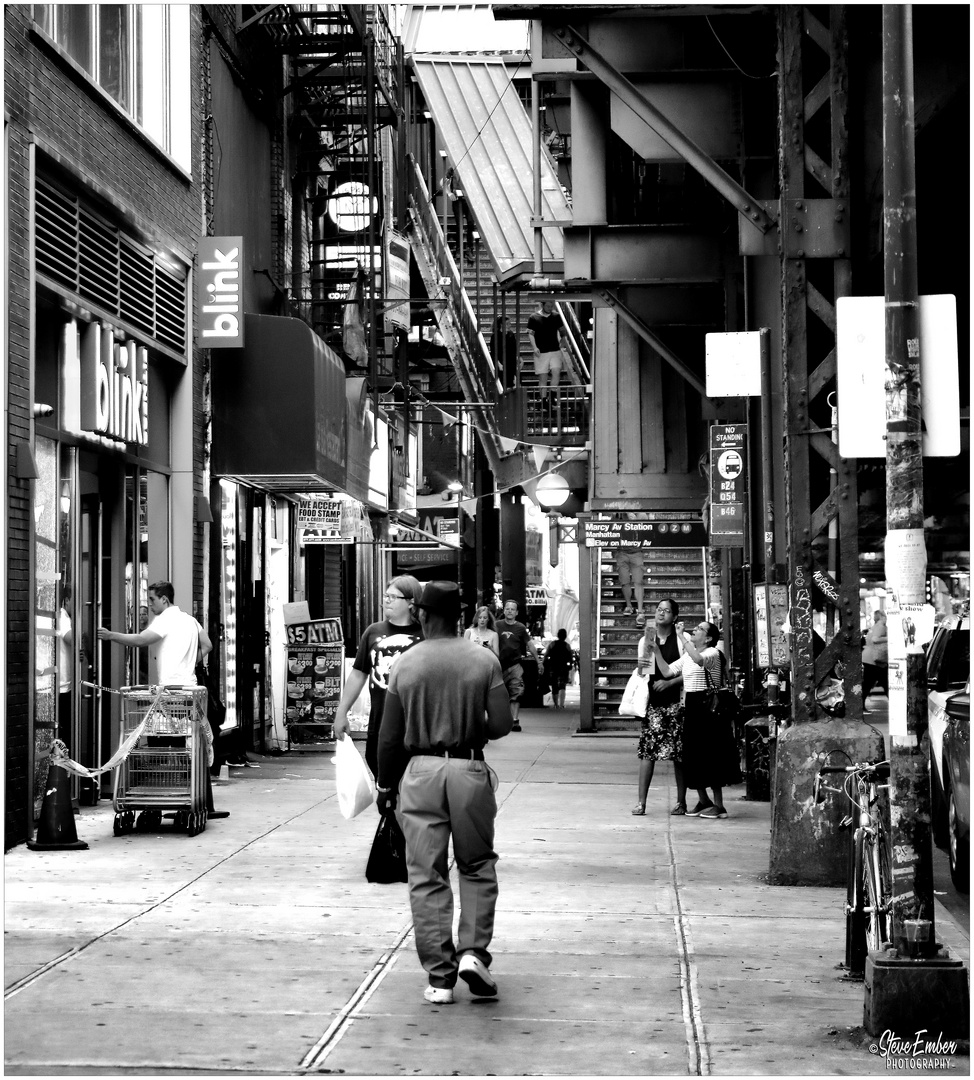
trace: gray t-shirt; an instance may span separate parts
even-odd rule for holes
[[[489,691],[504,685],[499,661],[493,652],[460,638],[437,638],[418,643],[398,658],[390,675],[388,694],[398,696],[402,705],[404,721],[403,742],[408,749],[482,748],[487,744],[486,710]]]

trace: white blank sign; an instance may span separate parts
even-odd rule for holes
[[[711,333],[705,334],[706,376],[707,397],[714,398],[749,396],[761,396],[761,331]]]
[[[886,413],[885,308],[883,296],[875,297],[842,297],[837,300],[837,379],[839,454],[845,458],[885,458]],[[954,295],[920,296],[920,377],[924,456],[951,457],[960,453],[960,435],[956,304]]]

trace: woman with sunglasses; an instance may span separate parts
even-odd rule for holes
[[[422,594],[423,585],[412,575],[401,575],[391,580],[383,596],[384,618],[369,625],[364,632],[337,709],[334,725],[335,740],[341,740],[349,730],[347,714],[368,681],[371,701],[365,756],[369,768],[377,776],[378,766],[378,735],[382,717],[389,676],[394,659],[424,638],[416,616],[416,605]]]
[[[683,775],[686,786],[697,790],[699,801],[693,809],[686,812],[687,816],[715,819],[728,817],[722,798],[725,739],[722,730],[722,719],[714,715],[708,707],[708,672],[714,688],[719,688],[723,682],[721,656],[716,646],[719,636],[719,629],[711,622],[701,622],[689,633],[683,632],[684,655],[672,663],[666,663],[657,643],[654,647],[657,670],[667,679],[682,673],[685,689],[683,735]],[[708,786],[713,792],[713,800],[706,794]]]

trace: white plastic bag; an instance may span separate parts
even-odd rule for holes
[[[620,716],[644,718],[647,710],[649,690],[648,677],[644,675],[640,675],[638,669],[633,671],[626,686],[618,711]]]
[[[337,794],[340,812],[345,819],[354,818],[375,800],[375,785],[371,771],[354,744],[350,735],[346,734],[336,745],[335,755]]]

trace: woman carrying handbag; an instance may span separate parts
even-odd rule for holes
[[[667,678],[682,673],[685,686],[683,740],[683,769],[686,786],[697,790],[699,803],[687,815],[710,819],[723,819],[728,817],[722,797],[726,761],[723,717],[710,710],[711,694],[708,688],[708,675],[718,689],[722,683],[722,667],[720,654],[716,647],[719,636],[719,629],[711,622],[701,622],[689,633],[683,633],[684,656],[668,664],[656,644],[655,649],[657,668]],[[713,791],[713,800],[707,794],[707,787]]]
[[[686,787],[682,766],[683,708],[681,701],[683,678],[680,674],[671,677],[663,674],[656,663],[657,650],[666,661],[675,663],[683,654],[683,645],[674,625],[679,613],[678,603],[669,597],[658,602],[655,623],[648,623],[638,646],[638,672],[649,679],[649,695],[637,752],[639,760],[638,800],[631,812],[633,816],[643,816],[649,789],[657,760],[673,760],[678,800],[670,814],[680,816],[686,813]]]

